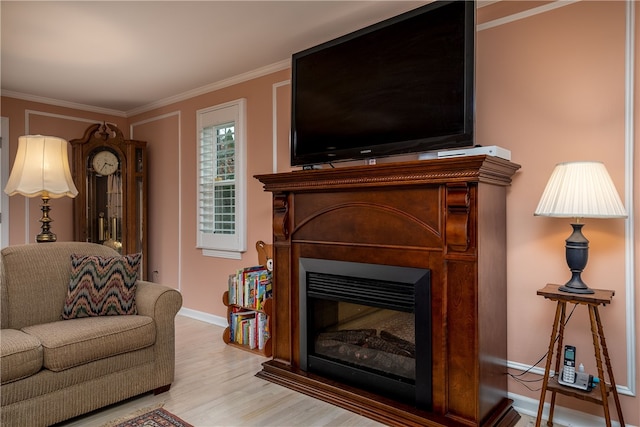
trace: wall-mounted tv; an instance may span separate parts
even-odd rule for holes
[[[297,166],[429,151],[473,145],[474,131],[475,1],[437,1],[427,5],[295,54],[292,58],[292,106],[291,165]]]

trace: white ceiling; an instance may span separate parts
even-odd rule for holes
[[[1,86],[3,95],[31,99],[53,100],[64,105],[84,105],[127,115],[244,74],[258,70],[284,68],[293,53],[420,6],[427,1],[41,1],[12,1],[2,0],[0,4],[1,20]]]

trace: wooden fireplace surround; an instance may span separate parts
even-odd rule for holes
[[[513,426],[519,418],[507,396],[506,356],[507,352],[506,281],[506,192],[519,165],[491,156],[466,157],[314,170],[255,176],[273,196],[274,289],[272,329],[273,359],[266,361],[257,376],[342,407],[389,425],[470,426]],[[431,269],[432,315],[432,406],[430,410],[422,410],[300,369],[298,266],[300,257],[393,265]]]

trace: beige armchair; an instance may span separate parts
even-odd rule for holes
[[[70,282],[70,259],[72,254],[105,256],[118,256],[116,252],[102,245],[80,242],[57,242],[6,247],[2,250],[0,259],[1,321],[0,343],[1,349],[1,424],[8,426],[46,426],[77,416],[136,395],[151,391],[160,392],[168,390],[174,378],[175,356],[175,336],[174,319],[182,303],[181,294],[173,288],[141,280],[137,281],[135,297],[137,315],[87,317],[64,320],[61,317]]]

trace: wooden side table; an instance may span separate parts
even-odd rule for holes
[[[621,426],[625,425],[603,330],[597,306],[609,304],[614,294],[613,290],[595,290],[595,294],[577,294],[564,292],[559,290],[559,285],[547,284],[544,288],[537,291],[537,295],[553,301],[557,301],[557,307],[547,357],[545,371],[536,422],[536,427],[540,427],[546,392],[551,391],[551,396],[548,426],[553,426],[553,417],[556,395],[558,393],[583,400],[602,405],[607,427],[611,427],[611,421],[608,400],[609,393],[613,394],[619,421]],[[561,385],[557,381],[562,356],[563,338],[566,315],[566,303],[583,304],[588,306],[593,342],[598,373],[600,394],[596,393],[595,389],[591,392],[587,392]],[[550,370],[556,337],[558,333],[554,378],[550,379]],[[604,357],[609,383],[606,383],[603,369],[602,356]]]

